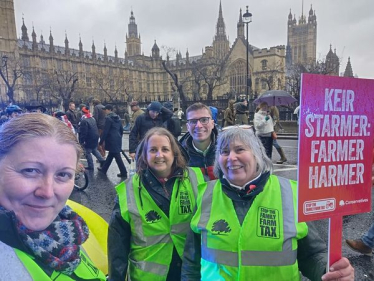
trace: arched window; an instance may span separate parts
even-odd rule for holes
[[[245,61],[243,60],[238,60],[231,65],[229,70],[230,88],[231,91],[235,90],[234,91],[239,94],[244,94],[246,91],[246,72]]]

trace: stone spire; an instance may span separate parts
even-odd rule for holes
[[[115,52],[114,50],[115,59],[116,64],[118,61],[118,51],[116,45],[115,48]]]
[[[27,31],[27,27],[26,27],[24,22],[24,18],[22,18],[23,23],[21,28],[22,32],[22,37],[20,38],[24,41],[29,41],[29,39]]]
[[[350,60],[350,57],[348,57],[348,60],[344,74],[344,77],[354,77],[352,68]]]
[[[219,14],[216,26],[216,34],[213,41],[213,49],[214,55],[217,59],[221,59],[224,58],[229,51],[229,42],[226,35],[225,29],[225,25],[223,17],[221,1],[220,0],[219,9]]]
[[[159,58],[160,54],[160,50],[156,42],[156,39],[152,48],[152,57],[157,58]]]
[[[126,51],[129,57],[139,55],[141,54],[141,44],[140,33],[138,36],[137,24],[136,24],[134,15],[133,11],[131,11],[130,22],[129,20],[128,29],[128,35],[126,35]]]
[[[49,51],[50,53],[54,53],[54,50],[53,37],[50,29],[49,44],[50,42]]]
[[[65,34],[65,42],[64,40],[65,46],[65,55],[69,55],[70,54],[69,43],[66,32]]]
[[[38,46],[36,37],[37,37],[33,26],[32,37],[32,48],[33,50],[37,50]]]
[[[83,57],[84,55],[83,49],[83,45],[81,41],[81,36],[79,39],[79,57]]]
[[[107,50],[106,43],[104,43],[104,61],[107,62],[108,61]]]
[[[92,41],[92,59],[96,59],[96,57],[95,46],[94,41]]]
[[[237,36],[238,38],[242,38],[245,39],[244,32],[244,24],[242,16],[242,10],[240,7],[239,20],[237,24]]]

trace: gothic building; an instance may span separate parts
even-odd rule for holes
[[[244,26],[241,9],[237,26],[237,36],[232,44],[228,40],[221,2],[219,5],[218,18],[216,25],[216,32],[211,46],[206,46],[200,55],[191,56],[187,50],[184,56],[178,50],[175,59],[170,59],[169,54],[163,59],[156,41],[151,50],[152,56],[145,56],[141,48],[141,39],[133,12],[131,10],[126,37],[126,50],[124,56],[120,57],[115,45],[113,56],[109,54],[105,43],[100,52],[93,41],[89,52],[84,49],[81,39],[77,48],[70,46],[67,33],[63,46],[54,45],[53,31],[51,29],[47,43],[42,34],[37,35],[33,26],[30,38],[27,27],[23,19],[20,36],[17,40],[13,0],[0,0],[0,17],[5,20],[0,21],[0,54],[8,56],[7,67],[9,73],[18,66],[24,74],[17,80],[14,97],[16,101],[29,101],[33,100],[44,101],[57,100],[64,92],[74,89],[73,100],[88,100],[94,98],[110,101],[128,101],[134,99],[146,101],[157,100],[162,101],[171,99],[176,88],[167,70],[177,75],[188,99],[201,98],[218,98],[231,93],[238,95],[246,93],[246,62],[247,42],[244,35]],[[279,46],[261,49],[248,44],[249,56],[249,67],[252,84],[250,90],[253,97],[268,89],[283,89],[285,85],[285,46]],[[0,101],[7,101],[5,82],[0,78]]]
[[[316,60],[317,27],[317,20],[315,12],[311,7],[309,11],[308,21],[302,11],[302,14],[298,21],[296,19],[296,15],[292,16],[291,9],[288,17],[288,24],[287,47],[287,66],[299,63],[305,65],[314,63]]]

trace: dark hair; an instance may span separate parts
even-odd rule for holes
[[[69,144],[73,145],[77,154],[77,164],[82,153],[82,149],[71,129],[58,119],[48,115],[40,113],[28,113],[11,119],[0,127],[0,159],[4,158],[18,143],[34,138],[45,137],[54,137],[58,143]]]
[[[212,118],[212,113],[209,107],[202,103],[198,102],[199,103],[195,103],[188,107],[186,111],[186,116],[188,116],[189,112],[194,111],[200,110],[202,109],[206,109]]]
[[[93,105],[97,105],[101,103],[101,101],[97,99],[93,99],[93,101],[92,99]]]
[[[156,127],[151,129],[147,132],[139,146],[140,146],[137,162],[137,172],[140,177],[142,176],[144,172],[148,167],[147,157],[148,143],[150,138],[154,135],[164,136],[168,138],[170,142],[172,150],[174,154],[174,161],[172,165],[172,172],[179,168],[186,169],[187,165],[186,161],[178,145],[176,140],[172,134],[166,129],[161,127]]]
[[[106,106],[105,104],[105,109],[108,110],[113,111],[113,106],[109,104],[107,104]]]

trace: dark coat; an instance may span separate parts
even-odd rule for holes
[[[77,113],[76,112],[69,109],[66,112],[66,116],[67,116],[69,121],[71,122],[73,126],[76,130],[77,132],[79,120],[77,117]]]
[[[104,130],[105,120],[105,110],[104,112],[105,107],[100,103],[101,104],[97,104],[94,108],[93,117],[95,118],[97,125],[98,129]]]
[[[109,277],[111,281],[124,280],[128,269],[128,259],[131,245],[131,227],[129,223],[122,218],[118,201],[114,208],[109,225],[108,238]],[[142,178],[142,183],[143,185],[155,202],[165,214],[165,215],[169,217],[170,197],[175,180],[183,176],[183,170],[177,170],[171,178],[163,185],[158,180],[148,169]],[[180,280],[181,270],[181,258],[174,247],[168,275],[166,280],[169,281]],[[167,195],[165,191],[166,189],[169,195]]]
[[[104,130],[100,138],[100,145],[101,145],[105,142],[105,150],[106,150],[113,153],[120,153],[122,149],[122,141],[123,129],[121,121],[118,115],[112,112],[106,116]]]
[[[211,180],[215,179],[213,172],[213,168],[215,160],[216,140],[218,135],[218,131],[215,126],[212,131],[211,138],[211,144],[208,151],[205,156],[195,150],[192,143],[193,139],[191,135],[187,132],[179,141],[184,149],[185,149],[188,155],[189,155],[188,166],[193,167],[200,167],[204,175],[208,176]]]
[[[93,117],[87,118],[83,117],[80,123],[79,142],[81,143],[83,147],[91,149],[97,148],[98,144],[99,136],[99,134],[95,119]]]
[[[153,120],[149,115],[148,109],[144,114],[137,117],[134,125],[130,132],[129,139],[129,153],[135,153],[139,143],[144,137],[147,131],[155,127],[164,127],[164,122],[168,120],[173,116],[173,112],[164,107],[162,107],[159,115]]]

